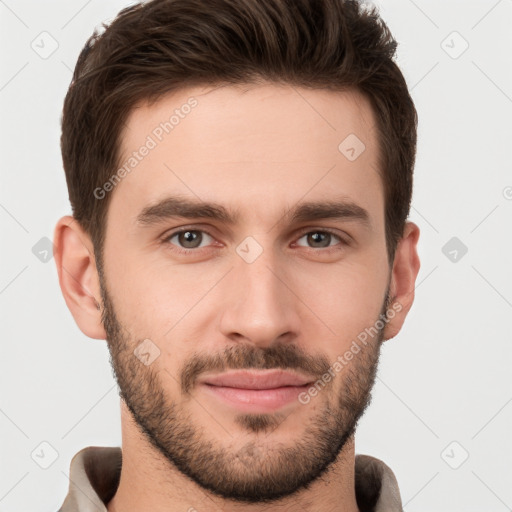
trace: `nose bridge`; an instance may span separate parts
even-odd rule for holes
[[[249,297],[258,298],[266,298],[272,300],[276,299],[276,294],[283,291],[278,289],[283,286],[280,280],[275,276],[279,274],[279,266],[276,255],[272,253],[272,249],[266,249],[256,260],[250,263],[245,261],[239,261],[236,266],[235,270],[237,277],[246,288]]]
[[[251,305],[259,310],[273,308],[274,311],[277,305],[284,303],[278,299],[283,294],[286,289],[281,281],[277,276],[282,272],[279,257],[271,246],[267,245],[264,249],[260,244],[261,249],[255,246],[254,242],[248,241],[238,247],[237,252],[240,257],[235,266],[234,272],[235,278],[240,285],[243,291],[239,297],[247,304],[255,302]],[[248,252],[241,256],[239,253],[248,248]]]
[[[283,270],[282,260],[270,244],[265,245],[249,237],[237,247],[234,262],[234,267],[230,276],[228,296],[222,320],[222,330],[226,336],[242,336],[252,342],[262,345],[270,345],[276,338],[291,332],[296,332],[298,316],[294,308],[293,295],[285,284],[286,280]]]

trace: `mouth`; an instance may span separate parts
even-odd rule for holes
[[[298,396],[308,388],[314,380],[310,377],[282,370],[262,371],[247,371],[243,370],[225,373],[205,377],[200,383],[201,389],[211,397],[214,397],[225,405],[247,412],[272,412],[294,401],[298,403]]]

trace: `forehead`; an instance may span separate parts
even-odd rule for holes
[[[374,115],[368,99],[356,91],[332,91],[273,84],[239,86],[194,87],[173,92],[150,104],[143,102],[136,106],[127,118],[120,140],[120,166],[126,170],[113,191],[111,208],[120,208],[132,221],[143,208],[167,195],[176,194],[206,201],[227,202],[240,211],[263,219],[264,209],[270,220],[272,204],[295,203],[303,197],[315,200],[343,195],[378,214],[383,210],[382,186],[378,170],[378,146]],[[254,205],[260,205],[262,211],[255,210]]]

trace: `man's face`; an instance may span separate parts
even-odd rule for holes
[[[352,436],[358,420],[369,401],[380,351],[381,333],[369,339],[337,372],[332,369],[361,333],[374,326],[385,309],[390,275],[386,252],[383,187],[378,172],[377,132],[369,103],[357,93],[341,93],[264,85],[245,90],[233,87],[187,89],[167,96],[151,106],[141,105],[129,117],[122,138],[122,165],[136,152],[137,163],[114,190],[108,213],[101,284],[104,307],[103,318],[113,365],[124,401],[151,444],[183,473],[221,497],[248,502],[269,501],[295,492],[323,474]],[[272,369],[290,371],[312,384],[275,391],[244,390],[205,384],[210,378],[244,368],[254,372]],[[196,203],[214,203],[232,217],[231,221],[211,207],[195,218],[183,210],[177,216],[174,202],[154,208],[159,202],[171,197]],[[332,376],[316,394],[307,393],[315,381],[328,374]],[[161,128],[178,108],[173,128]],[[325,207],[336,205],[337,216],[327,212]],[[182,108],[192,96],[194,108]]]

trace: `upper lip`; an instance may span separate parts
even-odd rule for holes
[[[306,377],[296,373],[281,370],[263,371],[256,371],[238,370],[210,376],[206,377],[201,380],[202,383],[217,386],[238,388],[245,389],[270,389],[287,386],[303,386],[313,381],[310,377]]]

